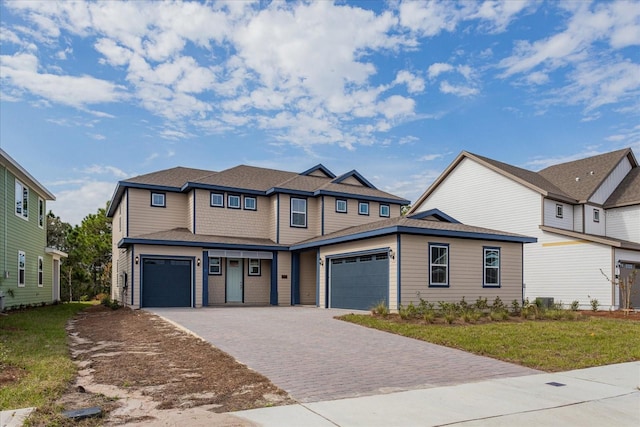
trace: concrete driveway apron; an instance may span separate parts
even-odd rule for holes
[[[335,316],[352,312],[348,310],[324,309],[301,307],[226,307],[194,309],[184,308],[158,308],[148,310],[187,329],[268,378],[300,402],[313,402],[473,382],[482,380],[535,374],[539,371],[473,354],[359,326],[334,319]]]

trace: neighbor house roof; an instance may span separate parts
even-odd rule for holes
[[[585,242],[593,242],[617,248],[640,251],[640,243],[623,240],[610,237],[577,232],[548,226],[540,225],[539,228],[544,231],[581,240]]]
[[[56,200],[55,196],[40,183],[25,169],[16,161],[3,150],[0,147],[0,165],[4,166],[21,181],[22,181],[46,200]]]
[[[333,233],[311,239],[292,245],[290,249],[297,250],[310,248],[380,236],[399,233],[425,235],[472,239],[529,243],[537,242],[536,238],[513,233],[466,225],[457,222],[437,221],[427,218],[418,219],[406,217],[396,217],[347,228]]]
[[[417,199],[409,213],[413,212],[448,176],[465,158],[471,159],[498,173],[548,197],[573,204],[584,203],[592,196],[624,158],[628,158],[633,168],[637,170],[638,164],[631,149],[627,148],[587,158],[551,166],[537,172],[531,171],[475,154],[463,151],[456,158],[423,194]],[[640,199],[640,190],[632,188],[636,182],[628,177],[618,186],[616,198],[623,200]]]
[[[389,193],[377,189],[354,170],[336,178],[334,174],[322,165],[317,166],[300,173],[243,165],[217,172],[180,167],[173,168],[135,177],[119,182],[113,194],[107,216],[113,216],[126,187],[153,189],[164,191],[186,192],[194,188],[224,191],[233,191],[266,196],[276,193],[294,194],[311,197],[325,195],[359,198],[360,197],[387,203],[406,205],[409,201]],[[341,182],[351,176],[363,185],[357,185]],[[324,176],[311,175],[309,174],[319,170]]]
[[[640,204],[640,167],[636,167],[631,170],[605,203],[603,207],[607,208],[620,207],[638,204]]]

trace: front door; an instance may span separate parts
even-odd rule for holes
[[[226,280],[226,302],[243,302],[243,259],[233,259],[227,259]]]

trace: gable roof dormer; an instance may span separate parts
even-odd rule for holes
[[[426,211],[420,212],[413,214],[405,216],[410,219],[416,219],[436,221],[461,224],[459,223],[461,222],[457,220],[438,209],[434,208]]]
[[[299,174],[305,176],[309,176],[324,177],[332,179],[337,177],[331,171],[322,164],[318,164],[307,170]]]
[[[344,184],[359,185],[353,182],[355,181],[362,185],[362,186],[373,189],[378,189],[374,185],[367,180],[358,172],[355,169],[342,175],[330,181],[335,184]]]

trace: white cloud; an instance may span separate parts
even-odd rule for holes
[[[425,84],[424,79],[411,73],[411,72],[404,70],[397,73],[396,78],[394,82],[396,84],[406,84],[408,92],[412,94],[421,92],[425,89]]]
[[[92,175],[98,175],[109,174],[117,178],[125,178],[129,176],[129,175],[117,167],[105,165],[93,165],[83,169],[81,173]]]
[[[104,208],[112,196],[115,186],[113,182],[95,181],[84,181],[81,186],[73,189],[60,191],[56,192],[56,201],[48,202],[48,209],[52,211],[64,221],[74,225],[79,225],[87,214],[97,212],[99,208]]]
[[[468,86],[460,85],[453,85],[449,83],[450,82],[446,81],[442,81],[439,88],[441,92],[446,94],[450,94],[461,97],[465,97],[477,95],[479,92],[478,88]]]
[[[422,161],[432,161],[443,157],[445,155],[443,154],[430,154],[422,156],[417,160]]]
[[[430,65],[427,71],[429,79],[433,79],[438,76],[443,73],[449,72],[454,70],[454,67],[452,65],[445,63],[435,63],[431,65]]]
[[[93,139],[98,140],[105,140],[106,138],[107,137],[101,134],[93,133],[88,133],[87,135]]]

